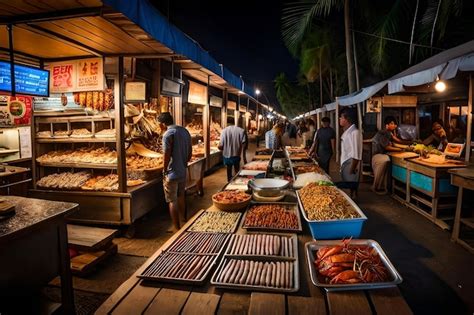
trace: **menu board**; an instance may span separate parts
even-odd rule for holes
[[[15,86],[15,93],[42,96],[49,96],[49,71],[31,67],[14,64]],[[11,70],[10,63],[2,61],[0,61],[0,90],[11,92],[12,90]]]

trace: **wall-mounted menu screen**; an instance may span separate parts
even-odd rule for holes
[[[39,96],[49,96],[49,71],[31,67],[14,64],[15,80],[15,92],[19,94],[23,94]],[[0,90],[10,92],[12,91],[12,87],[10,67],[10,63],[2,61],[0,61]]]

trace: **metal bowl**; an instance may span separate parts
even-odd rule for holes
[[[289,185],[289,181],[280,179],[262,178],[255,178],[250,180],[248,184],[253,191],[257,191],[260,196],[265,197],[275,197],[281,195],[282,190],[286,189]]]

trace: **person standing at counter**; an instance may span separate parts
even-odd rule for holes
[[[435,121],[432,125],[432,134],[422,142],[425,145],[432,145],[440,151],[444,151],[448,143],[446,131],[444,129],[442,125],[442,121],[438,120],[439,121]]]
[[[390,152],[397,152],[403,150],[392,145],[395,143],[404,143],[394,134],[397,127],[397,123],[395,117],[391,116],[387,116],[384,121],[385,125],[385,130],[379,130],[372,140],[372,153],[373,155],[371,161],[374,178],[372,189],[374,193],[382,195],[387,193],[387,177],[388,167],[390,163],[390,157],[385,153]]]
[[[222,130],[220,142],[218,148],[222,150],[223,156],[223,163],[227,168],[227,178],[229,182],[232,177],[232,167],[237,175],[240,169],[241,156],[244,144],[246,140],[245,131],[241,128],[235,125],[235,121],[233,117],[228,117],[227,122],[227,127]]]
[[[354,123],[356,118],[346,109],[341,112],[339,119],[340,126],[343,127],[344,131],[341,137],[341,155],[340,159],[341,167],[340,172],[343,183],[339,184],[338,187],[343,188],[349,188],[350,192],[351,198],[356,199],[357,195],[360,175],[362,155],[362,135],[361,133]]]
[[[329,175],[329,168],[330,160],[335,150],[335,142],[336,134],[334,129],[330,127],[330,117],[322,117],[322,128],[318,129],[314,137],[313,143],[309,151],[309,155],[315,157],[318,161],[318,163],[325,172]]]
[[[163,152],[164,156],[163,183],[166,203],[169,203],[169,210],[173,225],[171,232],[176,232],[180,227],[179,219],[181,213],[184,214],[185,204],[185,189],[187,164],[190,160],[192,155],[192,145],[190,133],[183,127],[174,124],[172,116],[169,112],[163,112],[158,116],[158,121],[162,130],[166,130],[163,136]]]

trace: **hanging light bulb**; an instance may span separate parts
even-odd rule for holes
[[[438,92],[444,92],[446,89],[446,85],[443,81],[439,79],[439,77],[438,75],[435,85],[435,90]]]

